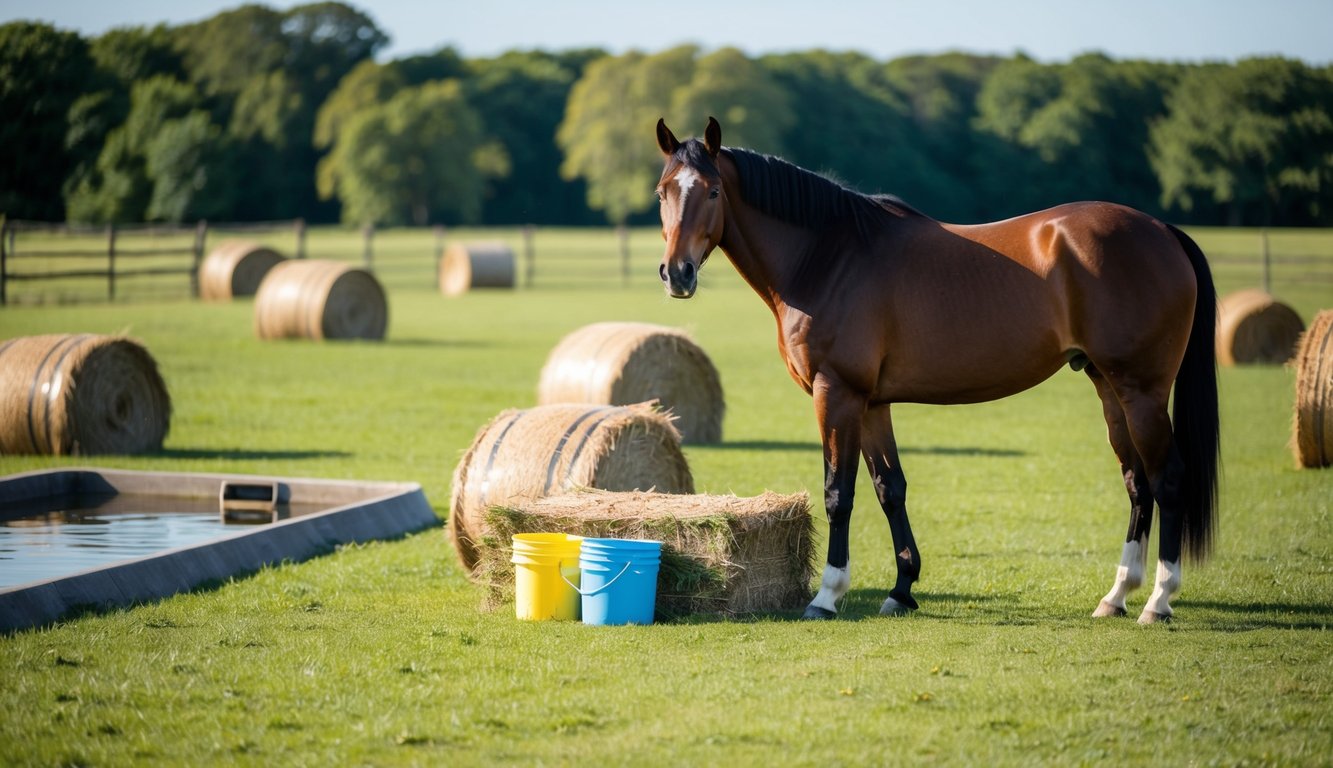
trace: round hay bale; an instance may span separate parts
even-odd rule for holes
[[[680,437],[670,418],[647,403],[630,406],[599,406],[559,404],[503,412],[481,429],[457,465],[452,480],[449,532],[460,560],[470,575],[475,573],[481,549],[493,545],[485,515],[491,507],[540,498],[578,488],[594,488],[613,491],[654,490],[664,493],[694,493],[692,476],[680,446]]]
[[[1333,466],[1333,309],[1320,311],[1301,340],[1296,358],[1296,390],[1294,410],[1292,447],[1299,467],[1317,468]]]
[[[622,405],[656,400],[676,417],[675,424],[686,444],[720,443],[725,405],[719,375],[706,353],[682,330],[644,323],[609,322],[589,324],[565,336],[551,351],[541,373],[538,389],[539,404],[570,402]]]
[[[169,428],[171,405],[169,394],[152,356],[137,342],[123,337],[88,334],[61,334],[14,338],[0,343],[0,454],[88,455],[93,454],[136,454],[160,450]]]
[[[246,297],[255,295],[263,279],[271,268],[286,259],[274,250],[253,242],[234,240],[228,240],[221,243],[211,251],[201,264],[199,276],[200,298],[211,301],[227,301],[237,297]]]
[[[514,253],[506,244],[498,242],[452,244],[444,251],[439,264],[439,287],[442,294],[450,297],[460,295],[473,288],[514,288],[516,270]]]
[[[255,332],[260,339],[293,338],[320,339],[384,339],[387,325],[387,301],[382,287],[371,273],[342,262],[322,260],[287,260],[272,268],[261,284],[255,302]]]
[[[1216,339],[1218,362],[1223,365],[1252,364],[1283,364],[1291,359],[1304,326],[1298,314],[1288,306],[1277,301],[1270,294],[1258,289],[1245,289],[1227,295],[1220,300]]]

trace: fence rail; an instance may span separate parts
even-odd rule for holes
[[[5,219],[0,225],[0,306],[12,302],[11,284],[47,281],[57,285],[55,301],[96,300],[96,295],[83,290],[70,290],[63,281],[101,280],[105,282],[104,300],[115,301],[121,280],[137,278],[170,277],[184,278],[156,286],[159,292],[199,296],[198,274],[209,237],[237,234],[269,233],[291,230],[296,238],[295,255],[304,257],[306,224],[301,220],[231,224],[211,224],[203,220],[193,225],[120,225],[94,226]],[[44,302],[49,294],[42,292],[26,298]]]
[[[247,238],[286,255],[304,259],[308,247],[321,258],[360,263],[377,274],[389,290],[438,291],[440,259],[448,242],[500,241],[514,251],[516,287],[543,290],[615,289],[655,282],[662,245],[655,228],[573,228],[522,226],[495,228],[361,228],[321,227],[308,230],[301,220],[235,224],[204,222],[190,226],[145,225],[109,227],[74,226],[0,219],[0,304],[26,304],[125,301],[198,296],[200,263],[220,239]],[[1262,287],[1280,298],[1308,296],[1322,307],[1333,303],[1333,230],[1257,230],[1204,228],[1193,232],[1208,255],[1220,294],[1245,287]],[[731,270],[714,268],[707,277],[721,284]]]

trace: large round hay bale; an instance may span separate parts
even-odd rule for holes
[[[1252,364],[1282,364],[1291,359],[1304,326],[1303,321],[1292,308],[1275,300],[1270,294],[1258,289],[1245,289],[1227,295],[1220,300],[1216,339],[1218,362],[1223,365]]]
[[[567,335],[552,349],[542,371],[538,387],[538,403],[545,404],[568,402],[622,405],[656,400],[676,417],[675,424],[686,444],[720,443],[725,406],[719,375],[706,353],[682,330],[647,323],[606,322],[587,325]]]
[[[238,297],[246,297],[255,295],[263,279],[272,267],[285,260],[283,256],[273,250],[254,242],[237,240],[228,240],[221,243],[209,253],[200,266],[199,281],[200,298],[212,301],[225,301]]]
[[[152,356],[137,342],[123,337],[88,334],[63,334],[14,338],[0,343],[0,454],[47,454],[51,455],[134,454],[160,450],[169,428],[171,405],[169,394]]]
[[[474,243],[459,243],[451,245],[442,254],[439,265],[439,289],[444,296],[458,296],[474,288],[515,288],[515,253],[505,243],[495,242]]]
[[[382,287],[372,274],[342,262],[322,260],[287,260],[273,267],[262,282],[255,300],[255,332],[260,339],[291,338],[320,339],[384,339],[387,325],[387,301]]]
[[[506,410],[481,429],[453,472],[449,532],[462,564],[471,575],[477,566],[480,548],[497,545],[489,539],[490,530],[485,514],[491,507],[540,498],[578,488],[594,488],[613,491],[654,490],[664,493],[694,493],[692,476],[681,449],[679,435],[668,417],[646,403],[630,406],[598,406],[564,404],[539,406],[524,410]]]
[[[1333,309],[1320,311],[1301,340],[1296,358],[1296,391],[1294,409],[1292,446],[1298,463],[1301,467],[1318,468],[1333,465]]]

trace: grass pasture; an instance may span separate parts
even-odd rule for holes
[[[876,613],[893,580],[890,536],[863,471],[852,528],[853,588],[836,623],[804,623],[785,613],[721,621],[704,616],[646,628],[517,623],[510,610],[481,610],[482,594],[464,578],[441,528],[274,568],[160,602],[78,618],[0,639],[0,764],[486,765],[501,764],[723,765],[1078,764],[1328,765],[1333,740],[1333,470],[1296,470],[1288,445],[1295,373],[1280,367],[1221,370],[1224,461],[1218,550],[1207,566],[1186,568],[1175,623],[1153,626],[1088,618],[1115,573],[1128,506],[1092,388],[1081,374],[1064,371],[1034,390],[995,403],[953,407],[899,406],[894,415],[910,487],[908,503],[924,562],[919,613],[891,620]],[[720,255],[703,271],[701,293],[689,302],[668,301],[655,280],[661,240],[649,229],[631,233],[633,277],[622,289],[616,239],[611,232],[537,230],[535,286],[445,299],[434,289],[433,236],[427,229],[377,232],[375,269],[389,292],[389,338],[381,343],[261,342],[253,337],[250,301],[211,305],[178,298],[0,308],[0,337],[57,332],[126,332],[144,341],[159,362],[175,403],[171,431],[159,456],[88,458],[0,457],[0,474],[64,465],[418,481],[442,520],[447,513],[450,473],[478,428],[503,408],[531,406],[545,355],[568,331],[601,319],[653,322],[688,328],[719,369],[728,403],[723,445],[686,447],[700,493],[819,492],[823,477],[812,407],[777,357],[772,317]],[[1272,232],[1273,292],[1307,319],[1333,303],[1333,232]],[[1220,294],[1258,284],[1258,231],[1193,231],[1215,263]],[[309,232],[310,257],[360,260],[360,233],[331,228]],[[503,239],[521,252],[520,231],[451,231],[450,238]]]

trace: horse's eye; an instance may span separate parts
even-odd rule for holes
[[[709,199],[716,199],[719,195],[719,188],[715,187],[710,188],[709,195]]]
[[[664,196],[662,190],[659,188],[654,191],[656,196],[659,201],[664,201]]]

